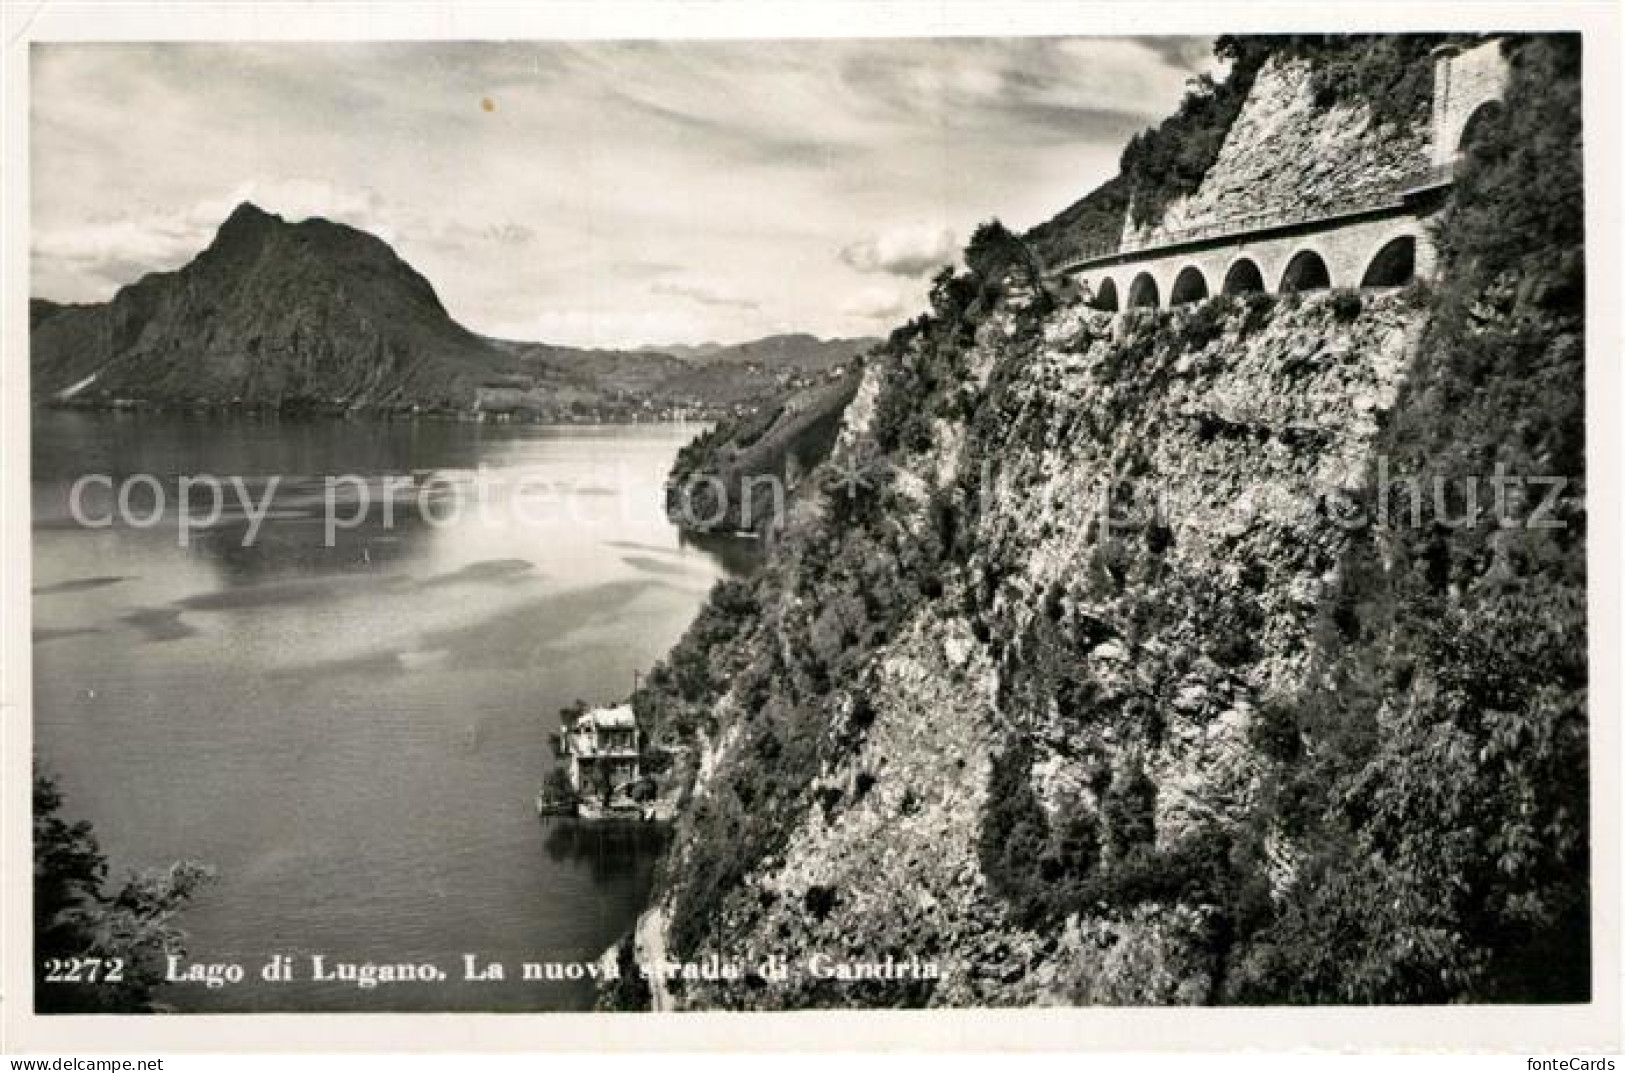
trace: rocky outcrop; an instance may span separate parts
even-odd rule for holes
[[[1304,684],[1316,616],[1346,536],[1327,514],[1327,499],[1359,484],[1379,417],[1392,400],[1422,318],[1396,295],[1370,301],[1352,317],[1327,294],[1276,310],[1244,307],[1119,321],[1075,308],[1048,317],[1035,344],[1019,345],[1019,313],[985,323],[965,363],[968,380],[994,384],[985,418],[966,429],[937,418],[931,451],[892,454],[893,524],[927,529],[933,488],[980,486],[961,582],[909,612],[890,638],[867,653],[862,684],[838,684],[847,705],[861,702],[868,725],[853,747],[830,758],[809,782],[782,850],[761,860],[718,906],[701,952],[747,960],[770,951],[854,961],[927,955],[941,966],[941,979],[856,989],[805,978],[743,993],[736,985],[689,984],[677,1004],[798,1006],[898,1000],[941,1004],[1208,1001],[1216,987],[1200,903],[1137,904],[1123,913],[1072,914],[1062,927],[1030,927],[991,874],[984,832],[1000,756],[1019,735],[1038,806],[1054,825],[1086,814],[1104,830],[1113,786],[1141,776],[1157,787],[1151,830],[1165,850],[1207,831],[1240,828],[1256,799],[1262,762],[1250,739],[1259,707]],[[1117,535],[1103,531],[1100,503],[1113,478],[1169,496],[1166,518],[1119,517]],[[695,793],[728,793],[730,765],[750,764],[751,698],[726,696],[724,710],[747,725]],[[873,446],[871,385],[849,412],[831,467],[852,462]],[[1063,635],[1078,664],[1048,668],[1043,649],[1060,649]],[[1246,603],[1236,622],[1215,621],[1214,606]],[[658,910],[663,921],[686,894],[679,880]],[[1057,703],[1071,685],[1086,682],[1089,698]],[[679,841],[670,874],[682,876],[688,849]],[[996,458],[995,473],[970,473]]]
[[[1326,107],[1316,103],[1308,60],[1270,60],[1259,70],[1244,107],[1228,131],[1218,157],[1193,194],[1170,202],[1158,220],[1136,228],[1131,218],[1124,218],[1124,246],[1156,246],[1172,233],[1243,217],[1283,220],[1323,215],[1390,196],[1429,165],[1431,147],[1427,126],[1375,122],[1370,105],[1360,100]]]

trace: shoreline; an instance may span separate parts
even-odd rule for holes
[[[421,410],[378,408],[336,409],[289,409],[222,404],[202,406],[157,403],[76,405],[47,400],[30,400],[29,414],[44,413],[181,418],[211,420],[251,420],[265,422],[298,422],[324,420],[381,422],[386,423],[419,421],[452,424],[508,424],[577,427],[695,426],[715,423],[720,417],[686,411],[684,415],[640,418],[634,415],[597,419],[552,415],[520,415],[506,412],[429,409]]]

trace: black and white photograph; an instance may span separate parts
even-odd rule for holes
[[[1618,121],[1588,130],[1594,69],[1616,70],[1618,12],[1578,3],[1522,25],[1441,17],[1373,31],[1333,4],[1305,31],[1209,15],[1188,28],[1069,9],[1061,31],[1001,30],[997,4],[967,30],[881,31],[835,4],[817,33],[617,22],[615,32],[490,32],[429,20],[277,28],[285,4],[219,23],[81,19],[70,33],[7,12],[8,148],[7,166],[5,428],[8,1019],[61,1052],[67,1023],[163,1034],[318,1013],[361,1025],[457,1023],[410,1016],[499,1014],[545,1048],[549,1024],[695,1025],[680,1015],[790,1013],[817,1047],[819,1017],[935,1010],[943,1023],[1000,1015],[1109,1016],[1109,1010],[1366,1011],[1368,1024],[1475,1014],[1576,1054],[1619,1048],[1617,658],[1618,580],[1599,588],[1598,371],[1619,349],[1587,316],[1617,317],[1617,190],[1588,169],[1602,139],[1617,181]]]

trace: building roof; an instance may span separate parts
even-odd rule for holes
[[[581,716],[577,723],[578,728],[584,724],[600,729],[636,729],[636,720],[632,707],[628,704],[613,707],[593,709]]]

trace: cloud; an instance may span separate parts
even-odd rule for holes
[[[102,301],[146,272],[178,268],[204,248],[233,206],[245,198],[292,221],[318,215],[377,233],[430,280],[452,315],[475,332],[564,343],[741,341],[780,330],[831,336],[869,333],[921,301],[930,269],[955,260],[954,238],[993,216],[1020,230],[1046,219],[1112,175],[1126,137],[1175,107],[1207,43],[1169,39],[943,37],[867,39],[444,42],[40,43],[30,53],[32,294],[67,301]]]
[[[919,278],[957,260],[957,244],[953,230],[946,227],[915,226],[892,229],[848,245],[841,250],[839,256],[844,263],[860,272],[889,274],[910,278]]]
[[[968,139],[975,147],[1032,148],[1105,138],[1116,140],[1165,114],[1168,91],[1190,75],[1189,56],[1209,49],[1208,38],[1157,38],[1148,43],[1126,38],[981,38],[915,41],[905,52],[883,47],[850,49],[842,59],[842,77],[847,87],[880,109],[919,122],[936,122],[954,139]]]
[[[646,304],[627,308],[563,308],[549,309],[496,324],[491,333],[497,337],[520,340],[567,341],[569,345],[591,348],[633,348],[641,345],[697,343],[711,341],[714,325],[703,310],[670,303],[654,306]]]
[[[708,307],[754,310],[760,307],[758,300],[737,295],[710,284],[667,280],[660,280],[651,285],[650,290],[653,294],[684,298]]]
[[[1133,39],[1142,47],[1151,52],[1170,67],[1181,68],[1196,73],[1209,69],[1215,62],[1211,40],[1206,38],[1163,36],[1148,36]]]
[[[531,242],[537,235],[533,228],[518,223],[508,222],[508,223],[488,225],[485,230],[486,237],[503,245],[523,245]]]
[[[866,288],[848,296],[841,304],[840,311],[845,316],[877,321],[896,320],[904,314],[905,306],[902,296],[895,289],[884,286],[875,286]]]
[[[251,200],[267,211],[295,221],[318,215],[364,229],[390,241],[394,229],[376,191],[340,188],[324,183],[296,179],[247,182],[176,208],[142,208],[113,215],[98,215],[75,221],[41,221],[33,237],[34,291],[41,294],[60,294],[76,300],[99,300],[148,272],[178,269],[207,247],[234,206]]]

